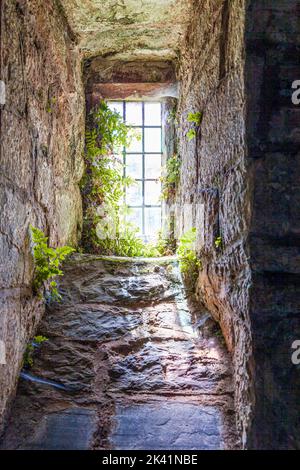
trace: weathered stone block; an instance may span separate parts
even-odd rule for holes
[[[32,335],[43,310],[43,304],[32,296],[33,259],[30,252],[29,231],[30,223],[42,229],[50,239],[50,243],[55,246],[67,243],[77,244],[81,221],[81,199],[78,185],[83,169],[82,157],[84,130],[84,100],[79,53],[68,26],[56,2],[3,0],[1,4],[1,78],[6,84],[6,103],[1,107],[0,198],[1,211],[0,228],[0,262],[1,270],[0,291],[2,332],[7,350],[6,364],[1,366],[0,431],[6,406],[14,393],[23,353],[28,338]]]

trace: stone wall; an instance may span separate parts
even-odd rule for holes
[[[182,161],[180,193],[177,199],[180,217],[178,229],[180,234],[193,226],[197,227],[197,246],[203,265],[197,286],[199,296],[220,324],[229,349],[232,353],[235,373],[235,394],[239,433],[246,445],[253,405],[251,347],[252,343],[248,308],[251,277],[246,246],[249,225],[250,203],[246,165],[244,65],[244,24],[245,4],[243,0],[227,1],[202,0],[191,2],[191,9],[194,13],[186,37],[182,53],[180,74],[181,86],[178,114],[180,118],[179,129],[179,149]],[[189,141],[186,134],[193,125],[186,121],[189,112],[203,112],[203,119],[195,138]],[[222,241],[220,248],[215,247],[216,237],[221,237]]]
[[[300,107],[292,104],[292,83],[300,78],[300,2],[287,0],[274,1],[270,0],[258,1],[248,1],[246,16],[246,74],[248,165],[253,203],[249,244],[251,256],[252,281],[250,311],[254,349],[256,405],[249,445],[255,448],[300,449],[299,427],[300,407],[299,395],[300,385],[300,368],[291,362],[293,341],[300,340],[300,252],[300,219],[299,215],[300,201],[300,165],[299,142]]]
[[[292,81],[299,79],[299,30],[300,2],[287,0],[188,0],[191,16],[180,57],[179,149],[182,160],[181,185],[177,200],[179,207],[178,229],[180,233],[197,226],[197,246],[203,265],[197,284],[198,295],[219,322],[233,359],[235,376],[235,401],[238,429],[245,448],[299,448],[299,367],[291,363],[292,342],[300,338],[299,307],[300,303],[299,240],[299,108],[291,103]],[[30,223],[43,229],[54,246],[67,243],[76,244],[81,227],[82,211],[78,184],[83,170],[82,153],[84,129],[84,99],[80,61],[76,40],[65,19],[59,0],[1,0],[1,10],[1,79],[6,83],[6,104],[0,107],[0,306],[0,350],[4,341],[6,348],[6,364],[0,364],[0,422],[14,391],[24,348],[43,312],[42,302],[32,296],[31,286],[33,270],[28,229]],[[138,44],[122,25],[127,43],[124,56],[86,61],[87,104],[91,105],[99,94],[95,84],[129,83],[130,89],[155,67],[144,62],[156,59],[156,76],[146,80],[151,86],[157,82],[169,85],[173,80],[173,66],[169,61],[175,57],[174,45],[157,43],[156,30],[145,36],[148,41],[140,41],[140,30],[134,26],[139,36]],[[124,42],[116,44],[98,41],[104,35],[91,38],[89,27],[82,48],[88,52],[90,40],[109,54],[121,53]],[[188,112],[203,112],[203,119],[195,139],[189,141],[186,134],[192,126],[187,120]],[[113,27],[108,39],[120,38]],[[155,38],[154,48],[149,51],[149,38]],[[217,237],[221,237],[221,246],[214,245]],[[97,8],[97,12],[96,31],[100,28]],[[109,61],[114,68],[102,67]],[[135,68],[139,57],[141,68]]]
[[[199,296],[220,323],[229,349],[232,353],[235,373],[235,401],[238,429],[244,447],[260,449],[300,448],[298,427],[300,412],[299,398],[300,378],[299,367],[292,363],[292,343],[300,338],[299,307],[300,303],[299,238],[300,229],[299,212],[299,118],[300,108],[292,104],[292,82],[299,79],[299,32],[300,2],[263,0],[243,1],[203,1],[190,3],[195,12],[188,31],[182,56],[180,115],[180,152],[183,159],[180,193],[178,197],[181,217],[178,228],[181,233],[194,225],[198,230],[197,248],[203,263],[197,286]],[[188,112],[203,112],[203,121],[195,138],[190,143],[185,135],[191,126],[186,120]],[[218,249],[213,242],[220,236],[223,241]]]
[[[83,169],[82,155],[84,128],[84,99],[78,50],[58,3],[39,0],[1,0],[1,78],[6,83],[6,104],[1,106],[0,203],[1,210],[0,227],[0,338],[6,345],[6,365],[0,365],[0,422],[14,391],[25,345],[43,312],[43,303],[32,296],[31,286],[33,269],[28,230],[30,223],[42,229],[49,236],[52,246],[69,243],[76,245],[81,222],[81,199],[78,185]]]

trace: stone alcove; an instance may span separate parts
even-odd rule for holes
[[[179,83],[180,143],[179,150],[183,158],[181,191],[178,197],[180,205],[191,204],[195,225],[204,225],[206,237],[199,240],[204,267],[199,278],[199,293],[221,326],[234,362],[237,424],[244,446],[258,448],[299,448],[299,370],[290,361],[291,345],[299,336],[299,157],[298,108],[291,101],[291,83],[299,77],[299,10],[297,2],[277,2],[264,0],[149,2],[126,1],[116,5],[112,0],[75,3],[68,0],[45,2],[38,0],[1,0],[1,76],[6,88],[6,103],[1,105],[1,218],[0,222],[1,298],[0,337],[6,344],[6,364],[1,364],[0,413],[3,417],[15,391],[25,345],[43,313],[43,307],[32,294],[33,267],[28,240],[29,223],[39,225],[49,236],[52,244],[77,243],[82,217],[81,199],[78,184],[83,171],[82,154],[84,141],[85,87],[88,108],[93,99],[93,82],[114,93],[117,83],[131,83],[118,66],[114,80],[110,71],[100,67],[108,60],[134,66],[128,74],[138,83],[137,75],[159,63],[154,82],[166,84],[174,79],[166,71],[171,63],[176,63],[176,79]],[[188,111],[203,111],[203,121],[198,138],[192,142],[186,141]],[[223,242],[222,249],[216,251],[213,240],[220,234]],[[85,65],[84,82],[82,75],[83,61]],[[141,72],[136,63],[144,64]]]
[[[137,153],[144,151],[150,156],[161,151],[161,172],[155,176],[156,186],[160,186],[159,180],[168,158],[172,157],[177,152],[177,139],[175,121],[169,118],[176,109],[178,100],[178,85],[174,61],[141,60],[137,61],[122,61],[111,58],[96,57],[85,62],[84,76],[86,95],[86,111],[87,115],[98,106],[101,100],[105,100],[114,109],[113,105],[118,106],[116,109],[125,119],[128,103],[134,105],[147,114],[147,107],[151,107],[151,103],[161,106],[161,118],[156,124],[161,125],[161,138],[156,137],[147,145],[154,145],[156,140],[161,140],[161,149],[157,148],[153,150],[145,148],[144,136],[140,143],[140,148]],[[171,234],[170,232],[172,225],[170,221],[176,212],[172,203],[162,200],[159,195],[154,205],[161,211],[160,220],[152,221],[156,228],[152,235],[156,238],[160,230],[166,239],[174,236],[174,227]],[[147,196],[147,181],[143,186],[143,202],[151,198],[151,188]],[[141,236],[148,238],[141,226],[135,218],[134,223],[140,230]],[[153,209],[145,202],[146,206],[143,212]],[[151,129],[150,124],[145,121],[145,129]],[[123,158],[126,169],[125,153]],[[144,155],[142,167],[145,167]],[[148,177],[144,171],[144,179]],[[89,211],[86,206],[84,213]]]

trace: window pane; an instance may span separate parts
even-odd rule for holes
[[[142,126],[142,103],[140,102],[130,102],[126,103],[126,123],[129,125],[133,125]]]
[[[161,186],[160,182],[152,181],[145,181],[145,205],[160,205],[160,199],[159,201],[161,190]]]
[[[132,131],[134,134],[134,135],[129,146],[126,148],[126,152],[137,153],[143,152],[142,151],[142,130],[137,128]]]
[[[130,154],[126,156],[126,175],[136,179],[142,179],[142,154],[134,155]]]
[[[110,101],[109,108],[115,110],[123,115],[123,110],[125,105],[125,112],[126,124],[138,127],[130,131],[134,136],[125,151],[125,157],[126,175],[136,180],[135,184],[126,189],[126,203],[129,207],[129,212],[124,215],[127,221],[140,230],[140,234],[144,233],[146,241],[155,241],[159,230],[161,230],[161,207],[145,207],[145,205],[150,206],[161,206],[160,196],[161,194],[161,183],[159,179],[161,175],[162,151],[162,129],[150,126],[161,126],[161,103],[148,102],[144,103],[136,101],[132,102]],[[114,154],[119,153],[119,158],[123,161],[122,149],[117,149]],[[144,108],[144,123],[143,120],[143,106]],[[144,176],[145,180],[141,181]]]
[[[154,238],[157,234],[157,233],[161,228],[161,208],[145,208],[145,235],[151,238]]]
[[[142,205],[142,182],[135,182],[134,184],[127,188],[126,189],[126,202],[129,206],[131,205],[135,206]]]
[[[111,101],[107,103],[109,108],[114,111],[117,111],[123,118],[123,102],[117,102]]]
[[[156,126],[160,126],[161,124],[161,103],[145,103],[145,109],[144,107],[145,113],[145,125]]]
[[[134,208],[129,210],[129,214],[126,217],[127,221],[133,224],[134,226],[139,228],[140,229],[140,233],[142,233],[142,209],[138,209]]]
[[[151,128],[145,128],[145,151],[148,152],[161,152],[161,129]]]
[[[145,155],[145,178],[148,179],[158,179],[161,175],[161,156],[156,154],[147,154],[149,155]]]

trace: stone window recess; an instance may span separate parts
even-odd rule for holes
[[[108,101],[110,107],[120,113],[126,123],[134,128],[136,133],[137,137],[133,139],[129,147],[123,149],[124,175],[129,176],[135,180],[135,184],[131,185],[126,191],[125,203],[129,208],[128,220],[139,228],[142,238],[147,242],[156,240],[158,232],[161,230],[162,220],[162,210],[160,198],[161,190],[161,184],[160,180],[162,163],[162,107],[160,102],[130,101]]]

